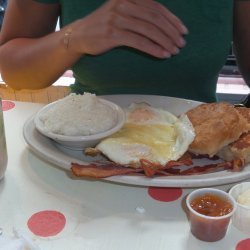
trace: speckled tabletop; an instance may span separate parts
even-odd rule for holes
[[[14,227],[21,230],[41,249],[61,249],[116,250],[150,250],[155,249],[184,250],[195,249],[212,250],[250,250],[250,236],[242,233],[232,225],[230,225],[226,236],[218,242],[211,243],[199,241],[191,234],[185,207],[185,199],[187,194],[191,192],[193,188],[138,186],[72,178],[67,171],[51,164],[34,154],[27,145],[23,137],[23,127],[26,120],[44,105],[31,103],[8,101],[4,100],[3,104],[8,154],[9,158],[7,169],[5,176],[0,182],[0,226],[2,230],[2,235],[12,237]],[[214,187],[228,191],[233,184]]]

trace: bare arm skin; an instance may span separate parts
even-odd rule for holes
[[[8,4],[3,26],[0,37],[0,71],[5,82],[12,87],[16,89],[28,88],[33,89],[37,89],[49,86],[68,68],[78,59],[80,55],[74,55],[65,50],[62,41],[63,32],[58,32],[54,33],[58,16],[60,12],[60,6],[52,4],[48,5],[36,3],[31,0],[10,0]]]
[[[0,38],[0,70],[3,78],[7,84],[16,89],[28,88],[35,89],[46,87],[52,84],[65,70],[69,68],[82,56],[86,54],[97,55],[119,46],[128,46],[142,51],[153,56],[160,58],[167,58],[173,54],[177,54],[179,49],[185,45],[183,38],[183,34],[187,34],[187,30],[183,23],[173,14],[159,3],[151,0],[110,0],[90,15],[76,21],[59,31],[54,32],[57,19],[60,14],[60,5],[54,4],[42,4],[29,0],[9,0],[9,6],[8,6]],[[64,41],[65,32],[70,28],[72,30],[69,40],[69,47],[65,46]]]
[[[249,87],[250,85],[250,0],[235,0],[234,21],[234,47],[238,65],[242,75]]]

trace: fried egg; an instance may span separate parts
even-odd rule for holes
[[[141,159],[145,159],[151,162],[164,165],[171,160],[177,160],[187,151],[188,147],[194,139],[195,135],[194,128],[186,115],[183,115],[179,118],[164,109],[159,108],[155,108],[145,103],[138,104],[132,104],[125,110],[126,114],[126,121],[123,127],[117,132],[99,143],[96,148],[112,161],[123,165],[127,165],[139,168]]]

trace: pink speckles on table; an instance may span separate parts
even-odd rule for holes
[[[11,101],[7,101],[3,100],[2,103],[2,107],[3,111],[7,111],[14,108],[15,107],[15,103]]]
[[[38,236],[45,237],[54,236],[61,232],[64,228],[66,223],[66,219],[64,215],[61,213],[57,211],[49,210],[44,210],[46,211],[41,211],[34,214],[30,217],[27,223],[28,227],[32,232],[33,233]]]
[[[236,247],[236,250],[250,250],[250,238],[243,240],[238,243]]]
[[[170,202],[174,201],[178,199],[182,196],[182,189],[180,188],[174,188],[156,187],[149,187],[148,190],[148,194],[154,199],[158,201],[165,202]]]

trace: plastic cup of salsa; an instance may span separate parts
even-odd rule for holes
[[[212,242],[220,240],[224,237],[226,233],[232,216],[236,209],[236,202],[229,194],[224,191],[218,189],[210,188],[201,188],[203,189],[198,189],[192,192],[187,196],[186,203],[189,210],[189,220],[191,233],[198,239],[203,241]]]

